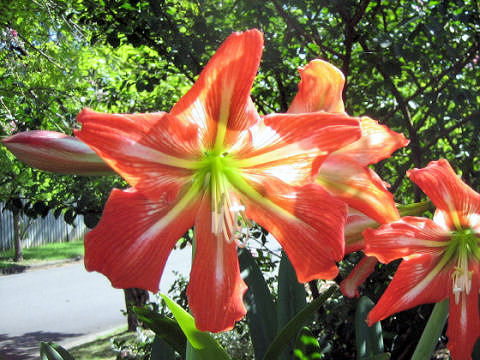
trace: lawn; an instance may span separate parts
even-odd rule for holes
[[[112,334],[100,338],[96,340],[73,348],[68,350],[75,360],[116,360],[117,353],[112,348],[112,341],[114,338],[118,342],[131,342],[135,341],[137,334],[134,332],[128,332],[124,329],[121,329]]]
[[[76,242],[53,243],[31,248],[27,248],[23,250],[24,261],[16,262],[13,261],[14,252],[13,248],[7,251],[0,251],[0,272],[6,273],[13,272],[20,272],[31,266],[41,264],[47,262],[59,260],[65,260],[78,258],[83,256],[84,252],[83,241],[74,241]]]

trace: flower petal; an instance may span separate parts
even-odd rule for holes
[[[447,160],[443,159],[430,162],[427,167],[420,169],[413,169],[408,171],[407,174],[423,191],[432,201],[436,205],[439,210],[444,212],[448,216],[449,222],[447,226],[454,230],[464,227],[475,227],[478,221],[478,217],[480,213],[480,195],[472,189],[457,176]]]
[[[420,256],[402,260],[389,286],[375,306],[370,312],[367,317],[367,321],[370,327],[376,322],[384,319],[395,313],[414,307],[421,304],[440,302],[448,296],[448,288],[447,284],[451,281],[449,268],[439,268],[438,265],[440,257],[425,254]]]
[[[191,89],[172,109],[170,113],[185,122],[197,124],[201,132],[201,136],[205,148],[212,149],[215,145],[222,148],[230,146],[225,140],[232,142],[234,138],[229,132],[235,133],[246,129],[259,120],[258,114],[252,105],[250,97],[250,91],[260,62],[263,45],[263,35],[258,30],[254,29],[241,33],[234,33],[226,39],[208,63]]]
[[[242,278],[241,280],[235,241],[228,242],[221,236],[216,236],[211,232],[212,213],[210,196],[205,196],[201,203],[195,222],[195,251],[187,294],[190,308],[194,316],[197,328],[203,331],[219,332],[232,329],[236,321],[240,320],[247,313],[242,299],[247,287]]]
[[[236,159],[236,166],[243,168],[245,172],[251,172],[275,177],[291,185],[299,186],[312,182],[318,171],[318,167],[323,159],[330,153],[356,140],[361,135],[358,120],[343,114],[335,114],[318,112],[307,114],[275,114],[264,117],[263,121],[250,129],[238,143],[238,147],[232,148],[232,154]]]
[[[368,228],[375,228],[380,225],[372,219],[366,215],[352,208],[349,208],[348,211],[347,221],[344,229],[345,235],[345,252],[346,254],[360,250],[364,249],[365,243],[363,236],[363,231]]]
[[[418,217],[403,217],[399,221],[381,226],[377,229],[368,229],[364,231],[365,244],[365,248],[364,252],[368,255],[375,256],[383,263],[387,263],[400,258],[422,254],[439,255],[444,252],[450,238],[450,233],[446,231],[430,219]]]
[[[121,288],[137,287],[157,292],[160,279],[169,254],[178,239],[193,225],[195,213],[199,202],[193,191],[185,193],[175,204],[168,204],[164,202],[153,202],[131,187],[125,191],[114,189],[110,196],[99,224],[85,236],[85,266],[88,271],[99,271],[108,277],[114,287]]]
[[[75,132],[79,138],[93,148],[104,160],[133,186],[153,200],[158,200],[167,195],[168,200],[173,200],[181,187],[190,181],[193,174],[192,170],[198,165],[196,159],[201,156],[197,133],[197,127],[193,125],[185,125],[175,118],[164,113],[140,114],[104,114],[85,109],[79,114],[78,119],[82,124],[82,129]]]
[[[341,282],[340,287],[342,294],[350,298],[358,297],[360,296],[358,288],[369,276],[374,271],[375,267],[378,262],[375,257],[368,256],[364,256],[345,279]]]
[[[363,167],[350,158],[335,152],[326,158],[322,164],[317,178],[317,182],[332,195],[337,197],[344,201],[351,207],[360,211],[373,219],[379,223],[388,223],[399,219],[399,214],[394,201],[393,196],[385,187],[383,182],[374,171],[367,167]]]
[[[377,121],[367,117],[362,117],[361,121],[362,137],[357,141],[339,150],[338,152],[348,156],[355,160],[359,164],[365,166],[376,163],[388,157],[399,148],[407,146],[409,142],[404,135],[391,130],[387,126],[379,124]]]
[[[347,212],[346,204],[332,197],[317,185],[311,184],[301,187],[292,187],[278,181],[268,181],[261,183],[250,177],[249,181],[255,190],[248,193],[243,189],[239,190],[245,195],[242,199],[245,203],[247,216],[255,221],[270,232],[281,245],[287,254],[295,270],[299,281],[304,283],[314,279],[332,279],[337,275],[338,270],[335,262],[343,259],[344,249],[343,231]]]
[[[460,300],[457,305],[455,301],[455,294],[451,291],[449,301],[449,314],[447,334],[449,340],[447,345],[453,360],[464,359],[471,359],[472,352],[475,344],[480,335],[480,323],[478,303],[479,291],[479,282],[478,277],[480,273],[480,265],[475,261],[469,268],[475,274],[472,278],[472,288],[468,295],[464,293],[460,294]]]
[[[95,175],[103,175],[113,173],[112,169],[91,149],[84,143],[77,138],[53,131],[33,130],[34,131],[21,132],[3,139],[2,143],[20,160],[33,167],[47,171],[64,174]]]
[[[318,59],[310,61],[304,68],[299,69],[301,80],[298,86],[298,92],[291,104],[288,110],[289,113],[299,113],[320,111],[333,112],[344,112],[344,106],[342,98],[342,93],[345,81],[344,74],[337,68],[328,62]]]

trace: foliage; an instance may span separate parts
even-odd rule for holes
[[[344,95],[347,111],[355,115],[367,114],[408,136],[412,144],[375,168],[386,181],[390,181],[397,198],[407,202],[412,200],[411,185],[405,179],[405,170],[412,166],[422,167],[432,158],[446,158],[456,165],[465,180],[474,187],[480,185],[474,175],[478,170],[479,97],[478,93],[479,29],[479,8],[475,1],[379,1],[367,0],[322,2],[302,0],[292,2],[270,1],[260,3],[249,1],[218,1],[101,0],[53,0],[41,2],[21,0],[5,5],[0,42],[0,66],[2,78],[0,112],[3,133],[34,128],[46,128],[69,133],[75,122],[75,114],[86,105],[96,109],[120,112],[168,110],[185,91],[222,39],[233,31],[256,27],[264,31],[266,39],[265,56],[253,94],[256,106],[265,113],[286,110],[296,90],[296,68],[316,56],[331,61],[343,71],[347,80]],[[23,189],[22,195],[10,190],[2,191],[3,198],[23,197],[45,202],[46,207],[98,214],[107,195],[90,196],[78,181],[37,173],[18,164],[11,171],[13,159],[1,151],[7,182]],[[104,189],[113,186],[111,179],[88,180],[91,188],[105,182]],[[72,199],[80,194],[87,203],[77,206]],[[49,204],[53,197],[65,200],[60,204]],[[414,196],[417,201],[420,195],[417,189]]]
[[[123,329],[121,331],[117,331],[114,333],[104,337],[99,338],[91,342],[74,347],[69,350],[72,356],[77,360],[114,360],[128,344],[132,344],[136,342],[138,337],[137,333],[128,332]]]

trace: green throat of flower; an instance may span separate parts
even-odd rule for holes
[[[203,188],[205,192],[209,193],[211,201],[211,232],[218,238],[222,238],[229,242],[235,241],[238,246],[245,246],[244,239],[248,239],[248,229],[250,224],[245,215],[245,207],[240,200],[234,189],[235,184],[244,183],[243,177],[235,166],[235,160],[231,155],[226,152],[211,151],[206,153],[201,162],[202,166],[198,171],[196,178],[203,183]]]

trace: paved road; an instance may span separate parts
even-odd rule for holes
[[[52,341],[68,347],[89,334],[93,334],[118,327],[126,324],[126,319],[122,313],[125,308],[123,291],[112,288],[108,280],[101,274],[87,272],[83,266],[83,262],[30,271],[24,273],[0,277],[0,360],[21,360],[34,359],[38,354],[38,341]],[[175,278],[171,270],[176,270],[188,275],[191,254],[188,250],[180,251],[176,250],[172,253],[166,267],[161,285],[161,291],[166,292]]]

